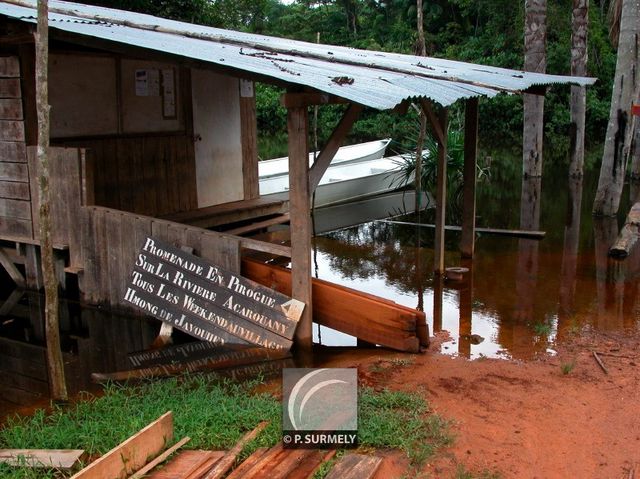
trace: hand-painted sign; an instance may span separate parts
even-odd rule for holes
[[[216,343],[254,344],[270,348],[290,348],[296,326],[304,308],[304,304],[208,262],[152,237],[147,237],[137,257],[125,295],[124,300],[145,312],[197,338]]]

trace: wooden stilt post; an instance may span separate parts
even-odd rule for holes
[[[438,274],[442,274],[445,270],[444,257],[445,247],[444,243],[445,239],[446,195],[447,167],[447,133],[448,109],[442,108],[438,117],[438,121],[442,134],[438,146],[437,186],[436,199],[436,221],[435,236],[434,259],[434,271]]]
[[[39,217],[43,280],[45,288],[45,329],[47,348],[47,361],[52,399],[62,401],[68,400],[60,342],[58,314],[58,283],[55,272],[55,264],[51,232],[50,200],[49,183],[49,162],[48,157],[50,122],[50,107],[48,101],[48,0],[38,0],[38,23],[36,41],[36,86],[38,133],[38,159],[39,167],[38,178],[40,201]]]
[[[473,258],[474,254],[475,232],[476,198],[476,179],[477,157],[478,127],[478,98],[473,98],[466,101],[465,117],[464,156],[463,185],[463,207],[462,230],[460,249],[463,257],[469,258]]]
[[[292,297],[305,303],[306,307],[300,319],[295,336],[295,343],[298,348],[305,350],[311,349],[312,343],[312,332],[311,233],[309,173],[308,156],[308,113],[307,106],[288,108],[287,124],[288,129],[290,205],[292,280]]]

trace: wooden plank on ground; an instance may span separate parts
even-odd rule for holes
[[[270,448],[264,447],[257,449],[226,477],[226,479],[241,479],[245,477],[249,472],[259,461],[267,452]]]
[[[369,479],[373,477],[382,462],[381,457],[358,454],[348,454],[335,464],[325,479]]]
[[[23,200],[30,200],[30,192],[28,183],[21,182],[7,181],[0,181],[0,198]]]
[[[171,411],[169,411],[137,433],[107,453],[73,476],[72,479],[124,479],[146,464],[150,457],[154,457],[161,453],[166,446],[173,438],[173,419]]]
[[[314,318],[317,323],[343,332],[369,342],[408,352],[418,352],[420,347],[417,331],[417,321],[424,313],[412,310],[389,301],[348,288],[313,278],[314,297],[313,306]],[[286,294],[290,293],[291,273],[286,269],[249,260],[242,259],[242,274],[248,278]]]
[[[0,449],[0,462],[12,466],[27,466],[35,468],[46,468],[66,470],[71,469],[79,463],[84,454],[84,450],[63,450],[25,449]]]
[[[220,479],[230,470],[238,455],[246,445],[248,443],[257,437],[268,425],[268,421],[263,421],[251,431],[244,435],[215,465],[204,477],[204,479]]]
[[[7,141],[20,142],[25,140],[24,121],[4,120],[0,120],[0,140]]]
[[[224,455],[224,451],[187,450],[179,453],[173,460],[159,469],[152,472],[148,475],[148,479],[184,479],[192,475],[195,471],[206,463],[210,463],[212,465]]]
[[[129,478],[130,479],[140,479],[147,475],[147,473],[166,460],[179,449],[191,440],[189,437],[185,437],[177,443],[168,449],[158,456],[153,460],[148,463]]]
[[[0,180],[10,181],[25,182],[29,182],[29,176],[27,166],[25,163],[16,163],[4,161],[0,161]]]
[[[26,147],[24,142],[12,142],[0,141],[0,162],[25,163],[26,161]]]

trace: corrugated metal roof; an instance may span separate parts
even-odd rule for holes
[[[405,99],[425,97],[443,106],[448,106],[461,99],[481,96],[492,97],[501,92],[519,93],[534,86],[560,84],[591,85],[596,79],[539,74],[434,58],[354,49],[350,48],[310,43],[201,26],[135,13],[56,0],[49,1],[50,28],[185,57],[279,80],[292,84],[302,85],[358,103],[379,109],[393,108]],[[0,14],[32,23],[36,21],[36,0],[0,0]]]

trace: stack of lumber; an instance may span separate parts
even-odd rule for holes
[[[102,479],[107,478],[128,479],[241,479],[311,479],[321,465],[332,458],[335,451],[308,449],[286,449],[280,444],[270,448],[258,448],[234,469],[238,457],[247,444],[252,441],[267,427],[268,423],[263,422],[246,434],[229,451],[211,451],[195,450],[183,451],[167,462],[169,458],[190,440],[187,436],[171,447],[165,448],[173,439],[173,417],[170,411],[75,474],[71,479]],[[0,450],[0,461],[15,465],[67,469],[75,467],[85,451],[66,451]],[[334,464],[327,477],[331,479],[372,479],[383,460],[379,457],[357,454],[347,454]]]
[[[379,345],[406,352],[418,352],[429,344],[429,335],[424,312],[413,309],[382,298],[329,282],[314,278],[312,283],[313,311],[313,318],[315,322],[355,337],[366,342]],[[243,257],[242,264],[242,275],[286,295],[291,295],[291,272],[287,269]]]

